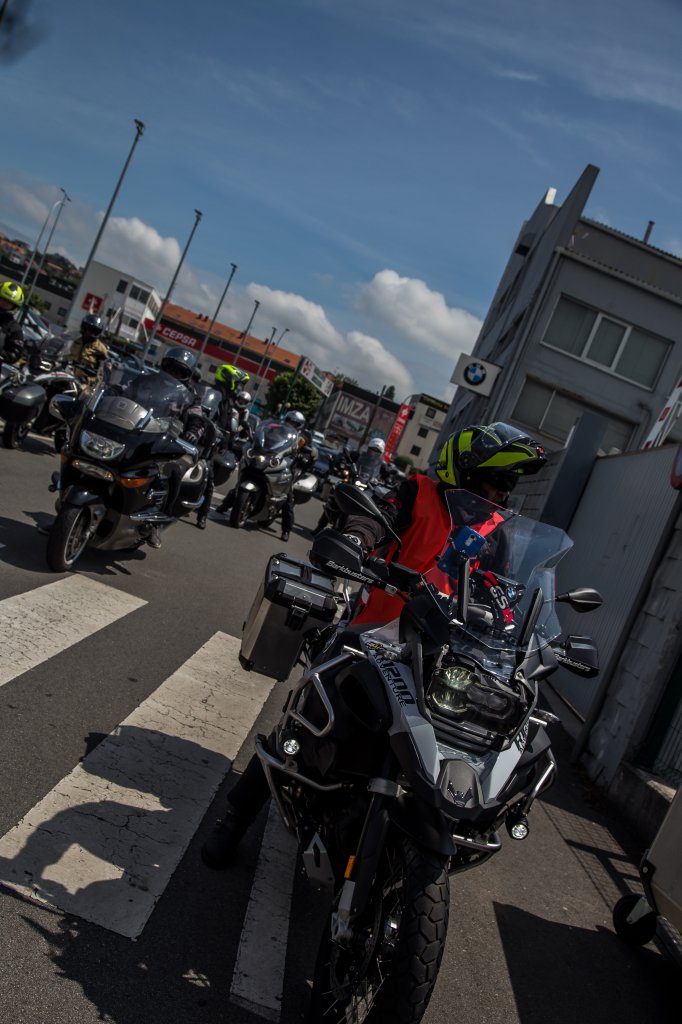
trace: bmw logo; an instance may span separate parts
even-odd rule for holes
[[[478,362],[474,362],[467,365],[464,370],[464,377],[467,382],[472,385],[480,385],[485,380],[487,373],[485,366]]]

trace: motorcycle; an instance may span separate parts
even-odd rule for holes
[[[55,449],[59,451],[66,438],[66,431],[57,406],[51,401],[57,394],[77,398],[83,386],[72,371],[64,369],[61,353],[64,345],[63,339],[50,337],[39,341],[27,341],[25,345],[26,363],[22,366],[3,363],[0,373],[0,417],[5,421],[2,434],[4,447],[15,449],[20,448],[30,431],[43,436],[54,436]]]
[[[399,594],[405,602],[398,620],[370,629],[298,622],[300,655],[307,668],[289,693],[281,719],[270,737],[258,735],[255,747],[279,814],[300,843],[304,868],[311,882],[332,892],[334,902],[319,945],[308,1021],[416,1024],[421,1021],[437,979],[448,927],[450,878],[483,863],[502,848],[501,827],[516,841],[529,834],[528,814],[534,801],[555,779],[556,763],[545,727],[558,718],[538,706],[539,684],[561,664],[588,678],[598,671],[597,647],[587,637],[562,637],[555,604],[563,601],[579,612],[600,607],[601,595],[586,587],[555,596],[554,566],[572,545],[564,531],[505,510],[463,490],[446,493],[452,523],[448,541],[434,568],[423,575],[394,562],[368,557],[335,530],[324,530],[313,543],[310,566],[301,566],[301,580],[327,576],[330,593],[336,577]],[[390,535],[390,526],[370,497],[351,486],[338,486],[336,499],[345,515],[373,516]],[[296,608],[307,606],[297,583]]]
[[[63,397],[55,399],[69,427],[69,438],[61,453],[61,472],[53,474],[50,490],[60,492],[56,502],[57,516],[48,534],[47,559],[50,568],[58,572],[70,570],[88,545],[103,550],[134,549],[146,541],[153,527],[166,528],[189,510],[198,508],[203,499],[207,470],[206,462],[198,458],[198,449],[181,438],[182,423],[174,417],[187,403],[187,388],[164,373],[146,372],[137,374],[125,387],[104,385],[78,401]]]
[[[295,504],[305,504],[313,495],[317,481],[313,473],[302,474],[297,458],[302,440],[299,433],[287,424],[268,420],[257,428],[252,443],[243,448],[230,514],[230,526],[237,528],[243,527],[248,519],[269,526],[282,510],[292,489]]]

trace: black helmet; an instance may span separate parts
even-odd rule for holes
[[[95,338],[100,337],[104,329],[103,318],[93,314],[87,314],[81,322],[81,332],[84,337]]]
[[[198,360],[197,355],[188,348],[184,346],[180,345],[167,350],[161,361],[161,369],[183,383],[189,383],[192,379],[194,370],[197,365]]]
[[[220,392],[214,388],[210,387],[206,387],[203,392],[200,401],[201,408],[204,413],[211,421],[217,418],[222,400],[222,396]]]
[[[521,475],[534,474],[546,464],[546,454],[544,448],[520,429],[501,421],[487,425],[474,425],[466,427],[452,435],[444,444],[436,470],[436,475],[445,483],[451,486],[468,488],[472,474],[479,478],[497,480],[510,491]]]

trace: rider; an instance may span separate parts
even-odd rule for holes
[[[23,349],[23,330],[16,318],[17,313],[24,305],[24,293],[20,286],[9,281],[5,281],[0,287],[0,360],[5,356],[8,361],[14,363],[21,357]]]
[[[238,392],[243,389],[250,379],[250,375],[245,371],[231,364],[225,363],[218,367],[215,376],[215,387],[221,394],[223,399],[217,425],[222,429],[228,429],[233,409],[239,406],[236,400]]]
[[[215,388],[205,387],[200,398],[200,405],[204,420],[204,432],[201,441],[201,457],[207,462],[207,472],[206,483],[203,496],[203,503],[198,507],[196,524],[199,529],[205,529],[213,495],[214,487],[214,468],[213,459],[220,436],[215,424],[219,414],[222,399],[220,394]]]
[[[546,462],[545,449],[521,430],[508,424],[498,422],[488,425],[473,425],[456,432],[444,444],[436,470],[437,482],[420,473],[400,484],[386,515],[401,540],[400,563],[421,573],[431,569],[445,546],[451,530],[451,522],[444,495],[451,488],[465,489],[505,508],[510,494],[521,475],[537,473]],[[258,757],[254,754],[241,777],[230,792],[225,816],[202,847],[202,859],[209,868],[220,869],[228,864],[246,830],[256,817],[269,796],[269,789]],[[389,598],[384,591],[374,589],[360,614],[353,619],[353,624],[377,625],[389,622],[399,616],[404,601],[397,595]],[[359,516],[347,519],[343,532],[350,542],[359,545],[363,551],[371,551],[384,539],[383,528],[370,517]]]
[[[93,314],[87,314],[80,323],[80,335],[72,344],[68,353],[68,362],[76,364],[74,374],[86,382],[93,382],[99,375],[102,366],[109,356],[108,348],[101,339],[104,328],[103,318]]]
[[[252,440],[253,432],[249,419],[249,411],[252,400],[251,394],[241,387],[236,391],[227,408],[227,423],[223,417],[223,406],[221,402],[221,411],[218,418],[218,422],[225,434],[230,436],[230,441]],[[216,509],[218,513],[225,514],[231,509],[234,497],[234,491],[230,491]],[[238,456],[240,451],[234,452]]]
[[[377,482],[383,478],[383,468],[385,464],[382,461],[385,450],[385,441],[379,437],[375,437],[370,439],[365,450],[361,451],[356,462],[356,469],[358,477],[360,480],[369,484]]]
[[[184,385],[186,392],[186,398],[175,412],[175,416],[182,424],[181,438],[188,443],[200,447],[207,429],[207,422],[194,387],[193,376],[198,363],[197,355],[185,346],[180,345],[168,349],[161,360],[160,370]],[[178,463],[172,463],[169,468],[168,493],[162,510],[168,514],[173,507],[179,494],[183,471],[182,466]],[[154,525],[146,542],[152,547],[161,548],[160,529]]]
[[[300,434],[298,450],[293,461],[291,484],[282,511],[282,525],[281,540],[286,543],[289,539],[291,530],[294,524],[294,506],[293,485],[302,472],[313,463],[317,456],[317,450],[312,443],[312,436],[309,431],[305,430],[305,417],[299,410],[288,410],[282,421]]]

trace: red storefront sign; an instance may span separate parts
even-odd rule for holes
[[[394,451],[398,444],[403,431],[409,419],[412,408],[409,404],[402,404],[397,414],[386,444],[385,452],[383,458],[385,462],[390,461]]]
[[[205,350],[205,355],[221,363],[229,363],[245,370],[253,376],[263,378],[262,369],[263,360],[243,354],[236,361],[234,355],[207,342]],[[162,322],[157,329],[156,336],[170,342],[182,344],[195,350],[199,350],[204,340]],[[273,380],[280,371],[271,366],[267,373],[267,380]]]
[[[103,300],[103,298],[92,293],[87,293],[82,303],[82,309],[87,311],[90,314],[95,315],[99,314],[101,309]]]

